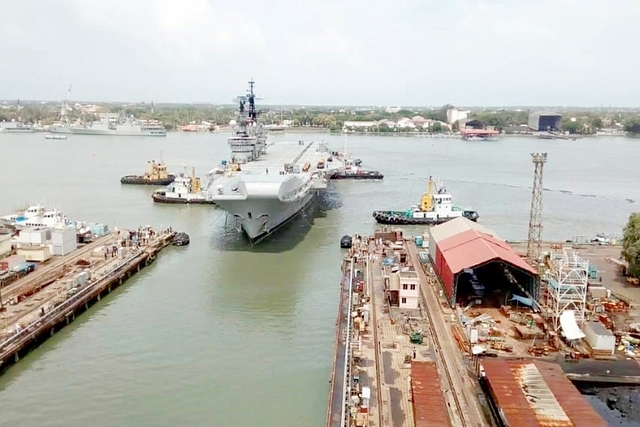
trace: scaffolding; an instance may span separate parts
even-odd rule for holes
[[[532,161],[534,164],[534,181],[532,189],[532,195],[530,211],[530,216],[527,245],[527,258],[530,264],[535,266],[539,260],[541,245],[542,221],[543,199],[543,167],[547,160],[547,153],[531,153]]]
[[[585,321],[585,317],[589,271],[589,262],[579,257],[577,252],[569,248],[563,248],[561,253],[551,253],[549,261],[549,272],[546,302],[547,308],[550,312],[553,319],[555,330],[560,329],[560,317],[563,312],[567,310],[573,310],[574,312],[576,321],[580,324]]]

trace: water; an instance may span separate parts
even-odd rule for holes
[[[576,236],[592,237],[599,232],[619,234],[630,213],[638,209],[640,172],[630,160],[640,158],[640,146],[635,139],[605,138],[564,141],[510,138],[489,142],[354,136],[347,143],[368,168],[384,172],[384,182],[333,182],[319,217],[305,216],[291,223],[285,232],[253,249],[225,222],[225,215],[215,207],[154,205],[150,198],[153,188],[120,185],[120,176],[144,172],[147,160],[164,158],[171,171],[180,171],[183,163],[193,166],[201,176],[228,155],[224,134],[171,134],[163,138],[69,136],[68,140],[45,140],[42,134],[0,135],[2,192],[0,214],[8,213],[16,206],[39,202],[60,208],[73,219],[106,222],[112,227],[167,226],[190,234],[191,246],[166,249],[155,262],[0,377],[0,426],[108,426],[205,425],[228,426],[324,426],[337,308],[341,256],[338,239],[344,234],[372,232],[375,228],[371,212],[376,209],[404,209],[418,201],[429,175],[444,180],[457,203],[479,211],[482,223],[508,239],[526,239],[533,168],[529,153],[535,150],[549,152],[545,173],[544,238],[564,240]],[[323,139],[339,150],[345,140],[341,136],[292,134],[275,136],[271,139]],[[408,234],[419,233],[421,228],[405,227]]]

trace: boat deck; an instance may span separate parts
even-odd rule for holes
[[[254,161],[241,165],[242,173],[248,175],[262,175],[262,180],[267,173],[277,176],[280,171],[284,171],[284,165],[289,164],[296,165],[301,168],[306,163],[311,164],[309,172],[324,171],[331,171],[342,167],[342,163],[334,157],[333,162],[326,162],[331,155],[330,150],[323,150],[320,142],[305,142],[301,144],[298,142],[279,142],[267,146],[266,153]],[[325,169],[317,169],[317,165],[319,161],[324,161]]]

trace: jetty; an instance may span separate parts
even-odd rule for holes
[[[634,383],[638,369],[614,370],[602,363],[619,363],[594,359],[587,363],[575,363],[576,357],[588,357],[580,346],[571,347],[561,342],[550,318],[528,306],[536,303],[521,295],[539,295],[538,272],[492,232],[464,218],[434,227],[423,236],[405,238],[400,230],[383,227],[370,236],[354,235],[343,259],[333,367],[330,376],[330,387],[326,427],[415,426],[470,426],[517,425],[546,426],[545,420],[552,419],[563,425],[606,426],[605,422],[571,381],[585,380],[601,371],[614,376],[617,383]],[[557,362],[564,354],[567,367]]]
[[[0,289],[0,373],[65,326],[70,324],[78,315],[122,284],[129,278],[154,261],[161,250],[172,243],[176,233],[170,229],[156,230],[150,227],[136,230],[122,230],[106,234],[66,255],[54,258],[38,266],[36,270]]]

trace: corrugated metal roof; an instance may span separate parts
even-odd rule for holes
[[[464,217],[460,217],[436,226],[431,227],[429,231],[433,239],[436,243],[468,230],[477,230],[492,236],[497,239],[501,238],[492,231],[483,226]]]
[[[440,391],[440,380],[435,362],[412,362],[411,367],[411,382],[413,401],[415,427],[446,427],[451,425],[449,419],[447,407],[442,393]]]
[[[533,361],[544,378],[549,387],[553,392],[557,400],[560,404],[575,426],[606,427],[609,425],[586,400],[566,376],[559,365],[552,363],[540,361]]]
[[[499,260],[521,269],[532,275],[537,276],[537,271],[518,255],[513,250],[506,242],[497,239],[488,234],[473,229],[455,235],[437,243],[444,259],[453,274],[459,273],[465,269],[474,267],[488,262],[494,260]]]
[[[586,401],[575,387],[564,375],[560,367],[551,363],[526,360],[485,359],[482,363],[491,392],[504,422],[509,426],[528,427],[572,427],[579,426],[601,427],[608,426],[604,421]]]

